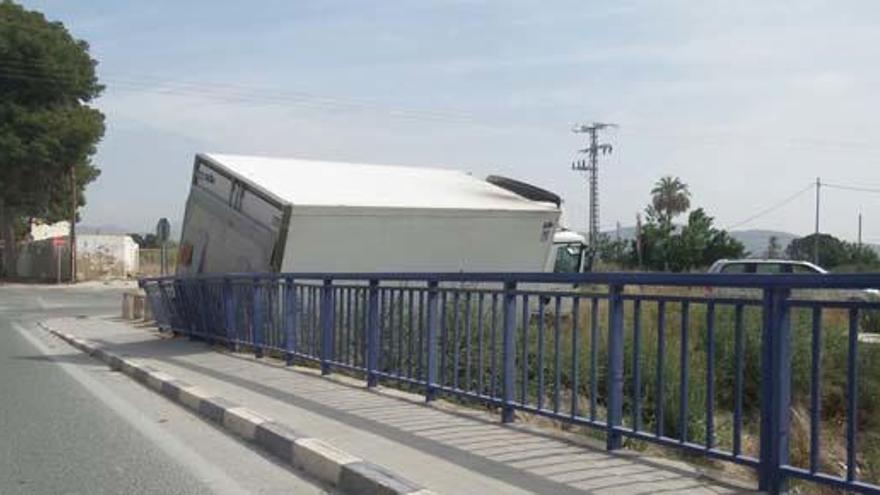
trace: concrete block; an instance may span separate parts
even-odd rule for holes
[[[202,401],[210,398],[210,394],[195,386],[180,389],[178,397],[178,401],[191,410],[198,412]]]
[[[151,321],[154,319],[152,306],[151,302],[149,298],[145,297],[144,300],[144,306],[143,321]]]
[[[256,437],[256,431],[258,426],[269,421],[269,420],[244,407],[236,407],[225,410],[223,417],[223,426],[237,435],[248,440],[254,440]]]
[[[198,413],[208,419],[218,423],[223,423],[223,420],[226,410],[241,406],[221,397],[214,396],[207,399],[202,400],[199,407]]]
[[[173,400],[178,401],[181,390],[193,386],[183,380],[173,379],[172,380],[164,381],[161,386],[160,393],[165,396]]]
[[[321,480],[335,485],[339,483],[343,466],[348,464],[362,461],[363,460],[316,438],[301,438],[294,443],[294,465]]]
[[[151,388],[159,392],[162,392],[163,383],[174,379],[173,377],[163,372],[159,371],[152,371],[147,374],[146,380],[146,384]]]
[[[343,466],[338,486],[342,492],[346,493],[366,495],[396,495],[409,494],[419,491],[421,487],[397,476],[385,468],[368,462],[363,462],[350,463]]]
[[[260,447],[284,461],[292,465],[294,458],[294,443],[299,436],[292,430],[283,425],[271,421],[267,421],[257,426],[254,440]]]
[[[144,315],[145,296],[142,294],[136,294],[132,296],[133,301],[132,306],[132,319],[143,319]]]
[[[134,293],[130,292],[124,292],[122,295],[122,318],[127,319],[134,319]]]

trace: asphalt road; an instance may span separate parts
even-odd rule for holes
[[[115,314],[120,306],[121,289],[67,288],[0,285],[0,494],[106,494],[172,493],[176,494],[231,493],[325,493],[327,488],[268,458],[151,391],[82,354],[52,336],[38,325],[39,321],[52,316]]]

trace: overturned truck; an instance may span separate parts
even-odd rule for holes
[[[581,235],[560,229],[560,200],[556,195],[527,184],[495,176],[485,180],[457,170],[214,154],[197,154],[182,230],[177,274],[264,272],[469,272],[582,271],[584,263],[585,247]]]

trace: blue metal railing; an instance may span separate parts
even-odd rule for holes
[[[860,455],[859,363],[877,354],[871,344],[860,345],[859,333],[880,331],[880,302],[867,289],[880,286],[878,274],[834,275],[583,274],[569,275],[539,273],[367,274],[304,273],[300,274],[240,274],[142,279],[141,284],[150,299],[158,327],[238,348],[247,347],[258,356],[271,352],[292,363],[298,360],[316,364],[325,375],[337,369],[362,374],[370,387],[382,382],[423,391],[428,401],[440,395],[499,408],[503,422],[513,421],[518,411],[604,432],[608,449],[620,448],[625,438],[649,442],[755,468],[760,488],[776,494],[793,478],[866,493],[880,493],[880,486],[859,478]],[[808,459],[792,458],[792,410],[809,410]],[[843,388],[843,430],[838,433],[822,413],[831,389]],[[842,473],[821,456],[826,442],[840,433],[846,438]],[[823,374],[823,364],[844,356],[846,378]]]

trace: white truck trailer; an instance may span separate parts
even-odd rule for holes
[[[515,184],[527,185],[497,177],[491,182],[456,170],[213,154],[197,154],[183,224],[177,270],[178,274],[233,272],[437,272],[548,271],[559,265],[583,267],[583,249],[576,251],[577,234],[559,231],[560,203],[551,193],[535,196],[536,187],[524,194]],[[553,235],[563,238],[559,246],[569,257],[579,252],[581,259],[557,264]]]

